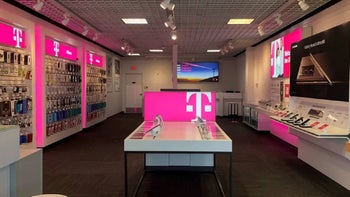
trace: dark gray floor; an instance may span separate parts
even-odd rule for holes
[[[43,173],[44,185],[44,193],[55,193],[62,194],[72,197],[107,197],[124,196],[124,164],[123,141],[143,120],[140,114],[118,114],[99,124],[94,126],[44,149],[43,161],[44,169]],[[234,196],[333,196],[350,196],[350,192],[344,188],[297,158],[297,149],[267,133],[259,133],[240,123],[234,123],[224,118],[218,118],[217,122],[231,138],[233,142],[233,182],[232,187]],[[137,196],[179,196],[183,197],[190,196],[220,196],[213,174],[205,173],[166,172],[168,173],[150,173],[146,175]],[[135,186],[143,169],[143,154],[129,155],[129,175],[130,193]],[[227,191],[228,178],[227,173],[228,158],[224,155],[217,155],[217,170],[225,191]]]

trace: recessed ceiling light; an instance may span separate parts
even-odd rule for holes
[[[249,24],[253,21],[255,20],[253,19],[231,19],[226,23],[229,24]]]
[[[122,18],[123,22],[126,24],[148,24],[147,20],[144,18]]]
[[[129,56],[140,56],[140,53],[128,53]]]
[[[210,53],[220,52],[222,50],[218,49],[208,49],[207,52]]]
[[[163,50],[161,49],[149,49],[150,52],[163,52]]]

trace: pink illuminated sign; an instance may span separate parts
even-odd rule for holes
[[[77,60],[77,49],[74,47],[64,43],[48,38],[46,38],[45,41],[45,51],[47,55],[49,55],[66,59],[73,60]]]
[[[292,43],[300,41],[302,37],[302,29],[300,28],[278,39],[274,40],[271,44],[271,50],[270,57],[271,61],[270,68],[270,77],[274,78],[283,77],[289,77],[290,75],[290,63],[291,45]]]
[[[103,57],[90,52],[87,52],[87,63],[91,65],[102,67],[103,65]]]
[[[205,120],[210,121],[216,121],[216,99],[215,92],[145,92],[144,97],[144,117],[145,121],[152,121],[157,114],[161,115],[164,121],[190,121],[194,119],[198,116]]]
[[[25,48],[25,31],[21,29],[5,24],[0,23],[0,33],[1,31],[0,42],[2,44],[7,45],[19,48]]]

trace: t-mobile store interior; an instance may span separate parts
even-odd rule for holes
[[[0,6],[0,197],[67,197],[174,196],[350,196],[350,129],[349,120],[350,12],[350,0],[281,0],[277,1],[205,0],[136,0],[130,1],[80,0],[3,0]]]

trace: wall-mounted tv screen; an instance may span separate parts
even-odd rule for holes
[[[219,62],[182,62],[177,65],[177,81],[180,82],[218,82],[219,80]]]
[[[292,43],[300,41],[302,37],[302,32],[301,28],[299,28],[289,33],[278,39],[274,40],[271,44],[271,51],[270,56],[271,60],[270,69],[270,77],[272,78],[289,77],[290,75],[290,57],[291,45]]]
[[[291,56],[290,94],[292,96],[296,96],[339,101],[348,101],[349,97],[349,65],[350,61],[349,57],[350,53],[350,22],[344,24],[314,35],[292,45]]]

